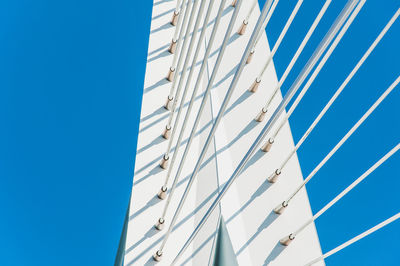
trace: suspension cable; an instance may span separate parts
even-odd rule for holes
[[[191,143],[193,139],[196,132],[197,127],[199,123],[201,115],[208,98],[208,96],[212,87],[227,45],[230,38],[231,33],[240,9],[243,0],[239,0],[236,5],[229,24],[214,67],[206,89],[206,92],[204,96],[198,113],[187,144],[175,177],[173,187],[175,187],[180,174]],[[153,257],[156,260],[160,260],[162,256],[164,247],[166,243],[171,232],[177,217],[176,212],[167,231],[164,237],[162,244]],[[174,188],[172,188],[170,193],[168,197],[171,198],[173,193]],[[179,205],[177,212],[181,211],[180,210]],[[168,198],[167,202],[171,201]],[[222,1],[225,3],[225,0]]]
[[[291,151],[280,166],[269,176],[268,180],[273,183],[275,182],[290,159],[294,155],[304,142],[311,133],[316,126],[335,101],[363,64],[376,47],[399,16],[400,14],[400,7],[391,19],[361,58],[342,84],[341,85],[318,115],[316,119],[312,122],[311,126],[305,132],[296,145]],[[263,147],[265,152],[268,145],[268,150],[269,150],[277,133],[276,133],[274,137],[270,138],[267,143]]]
[[[158,194],[158,196],[163,200],[166,196],[167,186],[177,154],[179,150],[185,129],[190,116],[191,112],[203,75],[205,68],[207,65],[207,60],[211,52],[212,47],[222,15],[223,10],[226,0],[222,0],[220,4],[218,12],[216,17],[214,26],[207,47],[195,85],[184,120],[180,133],[178,137],[177,143],[174,154],[171,161],[171,165],[168,170],[165,182]],[[197,58],[201,48],[201,45],[197,47],[192,63],[192,65],[185,87],[190,87],[191,79],[194,72],[194,67],[197,62]],[[167,168],[169,157],[169,148],[164,155],[161,161],[160,166],[163,168]],[[202,30],[202,33],[199,39],[199,45],[203,42],[206,32]],[[204,30],[208,22],[210,14],[207,13],[205,21],[208,21],[203,23],[203,28]],[[177,120],[180,115],[180,113],[183,108],[183,104],[181,101],[181,105],[178,113]],[[174,136],[175,132],[172,132],[171,143]],[[202,113],[203,108],[200,107],[199,113]],[[191,141],[189,137],[188,145],[190,146]],[[207,90],[204,95],[208,95]]]
[[[253,2],[250,9],[247,14],[240,27],[238,31],[238,33],[239,35],[243,35],[245,33],[249,20],[250,17],[257,3],[257,0],[253,0]]]
[[[265,72],[267,68],[279,47],[282,41],[291,25],[299,10],[303,2],[303,0],[298,0],[296,5],[293,10],[286,23],[275,44],[264,65],[262,69],[257,77],[258,80],[262,80],[261,79]]]
[[[172,172],[173,166],[177,157],[182,140],[183,136],[196,97],[200,82],[202,76],[206,65],[206,63],[211,51],[212,45],[214,41],[219,24],[218,18],[219,20],[222,14],[225,3],[223,0],[220,5],[219,10],[217,16],[217,21],[213,29],[206,52],[204,56],[202,65],[200,69],[198,78],[190,100],[188,108],[184,119],[183,124],[176,143],[176,148],[171,160],[171,164],[168,169],[165,181],[158,194],[159,199],[165,199],[166,195],[168,182]],[[191,80],[197,60],[200,51],[205,37],[206,29],[215,0],[211,0],[203,25],[203,30],[199,39],[198,45],[193,59],[191,69],[185,86],[190,87]],[[171,196],[169,196],[162,215],[157,222],[156,227],[160,230],[162,229],[165,219],[166,210],[167,210]],[[161,167],[166,168],[168,163],[169,157],[167,152],[163,157],[163,158],[160,164]],[[177,117],[176,124],[179,122],[179,118],[183,109],[184,100],[182,100],[180,105],[179,110]],[[176,127],[174,127],[170,141],[174,138]],[[174,182],[173,189],[176,185],[176,182]],[[169,194],[173,193],[173,191]]]
[[[177,101],[173,99],[178,99],[180,94],[180,88],[175,92],[176,87],[179,74],[182,75],[187,71],[187,69],[181,68],[184,58],[186,58],[185,54],[188,44],[189,37],[191,33],[191,29],[193,21],[196,16],[195,11],[200,0],[189,0],[186,13],[185,13],[183,25],[179,36],[179,40],[177,46],[177,51],[174,55],[173,62],[166,79],[172,78],[172,82],[165,106],[166,109],[171,110]],[[191,10],[190,15],[191,16],[187,16],[190,10]],[[179,53],[179,58],[176,64],[176,62]],[[193,3],[194,1],[195,5],[192,9]],[[175,78],[173,73],[176,71]],[[185,32],[184,37],[182,36]],[[183,39],[183,45],[182,42],[182,37]],[[187,21],[189,17],[189,22]],[[184,33],[184,28],[186,30]]]
[[[279,0],[275,0],[272,5],[265,21],[264,20],[263,28],[266,28],[273,13],[276,7],[279,2]],[[258,35],[255,43],[250,53],[250,55],[249,57],[253,55],[255,53],[255,49],[259,41],[263,35],[264,32],[261,31]],[[249,63],[250,60],[249,59],[245,62],[248,63]]]
[[[296,236],[317,219],[337,202],[353,189],[367,177],[372,173],[381,165],[395,153],[400,149],[400,143],[399,143],[393,148],[379,160],[371,167],[345,189],[334,198],[312,217],[300,227],[297,230],[280,240],[280,243],[287,246],[289,244],[294,240]]]
[[[304,48],[308,42],[315,29],[324,15],[327,9],[331,3],[331,0],[327,0],[321,9],[307,33],[290,62],[281,78],[278,83],[273,92],[266,102],[266,106],[262,108],[260,112],[255,119],[256,121],[261,122],[264,118],[270,104],[284,82],[302,52]],[[249,90],[256,90],[261,82],[261,79],[256,78]]]
[[[180,12],[181,0],[178,0],[176,6],[176,8],[175,9],[170,23],[175,26],[177,23],[178,17]]]
[[[192,0],[184,0],[182,3],[182,7],[179,13],[182,13],[178,18],[177,24],[174,33],[170,46],[169,51],[174,54],[173,60],[173,64],[171,65],[170,69],[174,67],[175,67],[176,61],[180,50],[180,46],[179,45],[177,49],[177,42],[181,42],[185,26],[186,25],[185,20],[189,11],[187,11],[188,3],[194,1]],[[175,52],[176,49],[176,54]]]
[[[246,16],[244,20],[248,22],[251,15],[254,10],[255,7],[258,1],[256,0],[254,0],[251,7]]]
[[[280,130],[286,122],[287,122],[291,115],[294,111],[298,104],[301,100],[318,74],[320,70],[320,65],[318,65],[314,72],[303,89],[301,91],[298,96],[293,103],[281,123],[276,129],[274,133],[272,134],[272,138],[275,139]],[[335,48],[331,49],[327,52],[327,56],[329,53],[329,55],[333,52],[334,49]],[[326,61],[327,60],[322,59],[320,63],[320,64]],[[395,17],[397,18],[397,13],[396,11]]]
[[[359,10],[365,2],[365,0],[357,1],[358,0],[350,0],[335,22],[333,26],[336,29],[328,32],[298,77],[270,119],[237,167],[230,178],[219,193],[216,198],[186,242],[175,258],[172,264],[175,264],[180,257],[191,243],[199,231],[210,216],[212,212],[218,205],[221,200],[234,181],[248,162],[251,156],[255,153],[256,149],[269,131],[271,127],[282,112],[299,87],[299,84],[303,81],[333,38],[334,33],[341,27],[346,19],[354,8]],[[262,22],[266,16],[267,9],[265,4],[262,13],[257,22],[256,29],[254,30],[249,43],[243,56],[241,62],[232,82],[230,89],[231,89],[235,82],[238,73],[243,67],[250,51],[250,47],[254,44],[255,38],[262,25]],[[207,140],[212,136],[213,130],[217,124],[219,115],[224,112],[223,108],[225,100],[229,99],[229,90],[227,95],[225,98],[219,114]],[[179,205],[177,210],[187,194],[187,189],[193,181],[193,178],[191,178]],[[204,146],[202,153],[203,153],[206,146]],[[360,4],[356,5],[358,1]]]
[[[188,92],[191,86],[186,86],[182,96],[179,113],[176,119],[174,128],[170,137],[172,125],[172,121],[176,112],[176,108],[179,98],[179,94],[181,90],[186,77],[187,69],[199,29],[201,20],[205,6],[206,0],[202,0],[201,4],[195,24],[193,32],[187,54],[182,68],[182,73],[178,85],[176,94],[167,123],[163,135],[166,139],[170,138],[167,147],[164,157],[168,159],[174,138],[175,133],[177,129],[181,111],[182,113],[184,103]],[[195,0],[196,2],[194,7],[193,7],[191,16],[195,16],[196,9],[198,4],[200,0]],[[189,24],[186,34],[185,38],[189,38],[191,25]],[[195,67],[196,62],[193,61],[190,71],[192,73]],[[202,43],[199,42],[196,49],[197,55]],[[211,13],[212,6],[213,5],[209,5],[207,14]],[[203,25],[202,32],[205,32],[207,27]]]
[[[161,245],[161,248],[156,252],[155,256],[162,254],[162,250],[165,245],[168,238],[177,219],[188,194],[200,167],[210,143],[222,117],[228,103],[231,95],[234,89],[242,71],[243,71],[246,59],[247,58],[251,48],[254,44],[257,35],[261,29],[262,24],[265,19],[267,14],[270,9],[273,0],[268,0],[264,5],[263,11],[258,20],[249,42],[246,47],[245,51],[240,62],[227,93],[211,130],[194,169],[191,175],[188,183],[184,193],[175,212],[168,230]],[[233,24],[230,23],[224,39],[224,44],[227,42],[230,36]],[[238,1],[238,3],[232,18],[235,16],[235,20],[238,14],[237,9],[241,4],[242,1]],[[181,164],[175,179],[177,179],[180,173],[182,163],[185,159],[186,153],[182,159]],[[220,62],[218,59],[220,59],[220,53],[217,61],[216,66],[219,66]],[[210,78],[209,86],[213,83]],[[214,67],[213,75],[216,68]],[[193,129],[191,134],[194,134]],[[197,116],[196,121],[199,120]],[[187,145],[185,152],[188,148]]]
[[[356,242],[373,233],[378,230],[395,221],[400,218],[400,213],[395,214],[395,215],[384,221],[364,232],[351,239],[339,246],[322,255],[308,263],[304,266],[310,266],[321,260],[322,260],[334,254],[343,249]]]
[[[370,115],[382,102],[390,93],[390,92],[394,90],[400,81],[400,76],[398,76],[396,80],[392,83],[378,99],[367,111],[357,122],[346,134],[336,145],[325,157],[314,169],[307,177],[297,189],[289,196],[287,200],[283,201],[279,206],[273,210],[277,213],[282,213],[284,209],[288,206],[289,203],[293,198],[311,179],[324,165],[336,152],[347,140],[358,128]]]

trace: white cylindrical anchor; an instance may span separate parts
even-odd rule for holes
[[[259,122],[263,121],[264,118],[267,112],[267,109],[263,108],[262,109],[255,118],[255,121]]]
[[[170,67],[167,75],[166,78],[168,81],[173,81],[174,76],[175,72],[175,68],[171,67]]]
[[[265,152],[269,152],[274,142],[274,139],[273,138],[269,138],[267,142],[262,146],[261,150]]]
[[[164,108],[168,110],[171,110],[174,97],[172,96],[168,96],[167,99],[166,104],[165,102]]]
[[[277,214],[282,214],[287,206],[288,206],[288,203],[285,201],[283,201],[283,202],[276,207],[275,207],[273,211]]]
[[[153,259],[158,262],[161,261],[162,257],[162,252],[158,250],[153,256]]]
[[[239,35],[243,35],[245,33],[248,23],[249,22],[245,19],[246,20],[243,20],[242,24],[239,29],[238,32]]]
[[[278,178],[281,173],[280,169],[276,169],[268,178],[268,180],[270,183],[274,183],[276,182]]]
[[[160,164],[159,164],[161,168],[165,169],[168,168],[169,156],[166,154],[165,153],[161,160]]]
[[[253,93],[257,91],[260,83],[261,81],[261,79],[256,78],[252,85],[251,86],[248,90],[251,92],[253,92]]]
[[[155,228],[160,231],[163,230],[165,222],[166,221],[162,218],[159,218],[157,221],[156,225],[155,223]]]
[[[177,26],[176,25],[178,21],[179,14],[180,12],[175,10],[172,17],[170,24],[172,24],[173,26]]]
[[[289,235],[283,238],[279,241],[281,245],[287,246],[295,239],[295,235],[293,234],[289,234]]]
[[[160,190],[157,194],[158,198],[162,200],[164,200],[166,198],[167,194],[167,187],[162,186]]]
[[[168,49],[168,51],[172,54],[174,54],[176,50],[177,42],[177,40],[173,39],[172,40]]]
[[[169,139],[171,134],[171,127],[170,125],[166,125],[166,126],[162,134],[163,138],[165,139]]]
[[[250,53],[246,61],[246,64],[249,64],[251,61],[255,52],[255,49],[253,48]]]

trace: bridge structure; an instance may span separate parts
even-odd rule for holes
[[[304,1],[298,0],[286,21],[274,46],[270,47],[265,29],[280,0],[268,0],[260,7],[258,1],[194,0],[155,0],[153,7],[135,167],[132,191],[115,265],[324,265],[324,259],[399,218],[399,213],[327,253],[322,253],[314,221],[348,193],[377,168],[399,150],[400,144],[396,145],[371,166],[317,213],[312,212],[307,193],[307,184],[368,117],[398,86],[400,77],[384,87],[380,96],[311,172],[303,175],[297,155],[297,151],[372,52],[399,17],[400,11],[396,10],[358,62],[297,143],[293,140],[289,118],[341,40],[351,29],[351,25],[361,11],[366,0],[349,0],[337,17],[287,92],[283,96],[281,87],[331,4],[330,0],[325,1],[307,32],[282,76],[278,78],[274,66],[274,56]]]

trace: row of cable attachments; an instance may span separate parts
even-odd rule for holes
[[[174,55],[171,67],[169,69],[166,79],[172,82],[170,93],[164,106],[170,113],[169,119],[162,136],[169,141],[167,150],[160,163],[160,167],[168,170],[167,177],[157,196],[164,200],[167,196],[167,186],[183,135],[199,85],[219,24],[226,0],[222,0],[215,20],[213,29],[202,63],[194,89],[177,142],[176,148],[170,161],[171,148],[177,128],[173,126],[178,124],[185,100],[187,89],[183,93],[179,109],[177,106],[188,66],[206,4],[207,0],[178,0],[171,22],[176,27],[175,32],[168,50]],[[349,0],[281,102],[274,112],[264,128],[242,160],[209,209],[174,260],[174,264],[190,244],[235,179],[239,176],[240,172],[259,146],[264,153],[270,150],[280,130],[287,121],[306,92],[364,5],[365,0]],[[226,96],[207,140],[212,139],[238,80],[245,65],[250,63],[255,52],[256,46],[279,1],[268,0],[265,4],[242,58]],[[293,156],[381,40],[400,15],[400,9],[398,9],[341,85],[282,163],[267,179],[270,183],[275,183],[289,159]],[[155,226],[159,230],[163,230],[165,223],[165,216],[192,140],[197,130],[198,123],[212,86],[235,22],[243,0],[235,0],[230,4],[235,8],[210,79],[197,115],[195,122],[162,214]],[[399,83],[400,77],[398,77],[306,178],[302,184],[285,200],[273,210],[276,214],[282,214],[294,197],[357,129]],[[332,0],[326,0],[323,6],[308,31],[270,97],[266,100],[266,104],[255,118],[257,122],[262,122],[266,116],[270,103],[279,90],[329,6]],[[398,144],[349,186],[297,230],[281,239],[280,244],[288,246],[304,228],[313,222],[321,215],[396,152],[400,148]],[[206,142],[198,161],[161,245],[153,257],[157,262],[161,260],[164,247],[201,165],[203,159],[209,143]],[[259,74],[249,88],[249,92],[256,92],[260,85],[262,76],[271,61],[297,13],[303,1],[298,0],[278,39]],[[392,217],[307,264],[310,265],[335,253],[345,247],[388,224],[398,219],[400,214]],[[210,0],[188,77],[185,88],[189,88],[195,64],[198,58],[201,44],[204,39],[205,32],[215,0]],[[319,60],[319,63],[285,115],[271,135],[271,129],[295,94]],[[254,0],[237,33],[241,35],[245,34],[249,19],[258,1]],[[269,136],[264,145],[260,143]],[[176,113],[175,123],[172,122]]]

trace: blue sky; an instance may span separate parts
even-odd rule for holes
[[[135,1],[77,1],[23,0],[17,1],[0,1],[0,211],[0,265],[113,265],[131,188],[145,67],[152,3],[144,0],[140,9]]]
[[[21,0],[0,2],[0,180],[0,265],[112,265],[115,255],[131,188],[151,13],[152,1],[78,1]],[[400,42],[400,22],[397,21],[300,150],[299,155],[303,173],[307,175],[400,73],[400,54],[397,47]],[[400,139],[400,121],[399,117],[400,93],[397,88],[312,180],[307,187],[313,211],[317,211],[394,146]],[[316,223],[323,251],[325,252],[398,212],[400,208],[398,189],[400,185],[400,155],[396,154],[334,207],[318,219]],[[290,119],[294,140],[298,140],[399,6],[398,0],[375,1],[369,0]],[[326,260],[328,265],[395,265],[399,258],[395,242],[385,242],[400,238],[400,223],[397,222]],[[323,3],[319,1],[305,0],[293,25],[275,56],[275,67],[280,77]],[[287,90],[344,4],[344,0],[336,0],[331,6],[284,86],[283,91]],[[274,44],[296,1],[280,1],[267,29],[270,45]]]

